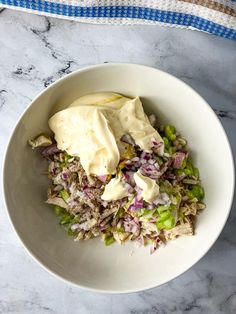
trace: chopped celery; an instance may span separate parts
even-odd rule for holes
[[[156,224],[156,225],[159,231],[160,230],[164,229],[163,221],[162,220],[158,220]]]
[[[184,169],[175,169],[174,171],[176,175],[181,175],[185,174],[185,173]]]
[[[173,197],[171,206],[170,206],[172,210],[176,210],[176,207],[179,207],[181,200],[182,196],[181,196],[180,192],[175,192],[174,194],[173,192]]]
[[[172,205],[171,206],[161,205],[163,206],[159,206],[157,209],[159,213],[159,218],[156,224],[156,225],[159,231],[160,230],[164,229],[168,230],[174,227],[175,225],[175,219],[171,213],[171,209],[176,210],[176,206]]]
[[[164,220],[170,217],[170,211],[168,210],[166,211],[164,211],[160,213],[160,216],[161,220]]]
[[[116,229],[116,231],[120,233],[124,233],[125,231],[125,230],[123,226],[121,226],[121,227]]]
[[[78,223],[80,220],[80,214],[75,215],[72,219],[71,222],[71,224],[73,224]]]
[[[115,214],[114,216],[120,218],[122,218],[124,215],[124,209],[122,208],[120,208]]]
[[[64,158],[66,164],[71,158],[72,160],[73,156],[71,156],[68,154],[66,154]]]
[[[160,185],[160,192],[163,193],[172,194],[173,190],[173,188],[170,182],[166,180],[162,181],[160,179],[159,187]]]
[[[157,209],[157,210],[160,215],[161,212],[169,210],[169,206],[167,205],[160,205],[162,206],[158,206]]]
[[[68,235],[71,236],[75,236],[78,232],[75,230],[71,230],[71,228],[69,228],[67,232]]]
[[[152,218],[154,215],[156,211],[156,208],[152,210],[146,209],[144,209],[142,216],[146,218]]]
[[[192,174],[192,170],[191,170],[187,168],[186,168],[183,170],[184,172],[187,176],[191,176]]]
[[[199,179],[199,172],[198,168],[194,167],[193,170],[193,174],[196,179]]]
[[[55,205],[54,208],[56,214],[59,215],[64,214],[65,213],[65,209],[57,205]]]
[[[63,170],[63,169],[66,165],[66,163],[65,162],[61,162],[60,165],[61,170]]]
[[[187,176],[195,177],[197,180],[199,177],[199,172],[198,168],[193,167],[193,166],[189,159],[187,158],[188,159],[184,159],[183,162],[181,169],[176,169],[175,172],[177,175],[181,175],[185,174]]]
[[[184,158],[183,162],[182,163],[181,169],[184,169],[186,167],[187,163],[187,158]]]
[[[190,160],[189,161],[189,157],[186,162],[186,165],[184,171],[185,169],[185,174],[188,175],[192,176],[194,173],[194,169],[192,164]]]
[[[169,146],[168,152],[170,155],[174,154],[176,152],[176,148],[172,146],[170,148]]]
[[[159,231],[160,230],[165,229],[167,230],[172,229],[175,225],[175,220],[174,218],[170,213],[167,218],[163,219],[162,218],[157,221],[156,225]]]
[[[165,149],[168,150],[170,147],[170,143],[167,137],[163,137],[164,145],[165,145]]]
[[[138,209],[131,214],[134,214],[134,216],[140,217],[144,215],[144,214],[147,209],[143,208],[139,208],[141,209]]]
[[[173,228],[175,225],[175,220],[173,216],[170,216],[169,218],[163,221],[163,223],[164,229],[168,230]]]
[[[67,191],[65,190],[61,190],[60,193],[60,195],[64,201],[68,201],[67,200],[69,197],[69,195]]]
[[[169,139],[168,140],[172,141],[176,140],[175,129],[175,127],[171,125],[166,125],[164,129],[165,136]]]
[[[187,194],[190,199],[196,198],[200,201],[203,200],[204,196],[204,189],[199,185],[194,185],[191,190],[188,191]]]
[[[61,226],[62,225],[71,223],[72,219],[73,219],[70,215],[69,213],[65,213],[67,214],[63,215],[62,219],[60,221]]]
[[[114,237],[112,236],[110,236],[104,239],[106,240],[104,241],[106,246],[108,246],[114,243],[115,241]]]

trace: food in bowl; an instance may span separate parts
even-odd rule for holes
[[[39,148],[42,156],[49,161],[48,176],[51,181],[48,191],[47,203],[53,205],[57,214],[61,216],[60,223],[75,240],[86,240],[96,237],[101,237],[107,246],[115,242],[122,243],[129,241],[134,241],[141,245],[151,244],[151,252],[155,251],[159,246],[170,240],[182,235],[193,235],[196,217],[199,211],[205,208],[203,201],[205,191],[201,185],[199,172],[191,160],[186,142],[172,125],[159,125],[154,114],[147,117],[139,97],[133,99],[114,93],[99,93],[84,96],[77,99],[67,108],[54,114],[49,120],[49,126],[54,134],[54,139],[44,133],[29,141],[32,148]]]

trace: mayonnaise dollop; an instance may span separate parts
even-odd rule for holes
[[[136,171],[138,172],[134,173],[134,180],[137,186],[141,189],[142,189],[142,194],[141,194],[143,198],[146,202],[151,203],[156,199],[159,193],[159,187],[156,182],[156,181],[148,177],[142,175],[140,171]]]
[[[112,179],[111,179],[109,183],[105,185],[105,188],[103,193],[101,197],[104,200],[109,201],[114,200],[118,200],[128,196],[128,192],[125,188],[121,180],[121,177],[119,176]]]
[[[162,139],[156,130],[151,126],[147,117],[144,112],[141,101],[138,97],[131,99],[115,93],[98,93],[81,97],[74,101],[68,108],[58,112],[49,119],[49,126],[54,133],[59,149],[64,150],[70,155],[75,156],[79,156],[82,165],[87,174],[102,175],[115,173],[118,164],[120,160],[120,152],[118,146],[121,137],[125,134],[130,134],[136,143],[142,150],[147,151],[151,150],[153,140],[164,143]],[[159,153],[163,154],[164,144],[159,149]]]

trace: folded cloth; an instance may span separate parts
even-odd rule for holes
[[[33,0],[0,0],[0,7],[3,7],[22,10],[29,12],[55,17],[72,19],[81,22],[111,24],[146,24],[172,26],[176,27],[192,29],[206,32],[230,39],[236,39],[236,0],[125,0]]]

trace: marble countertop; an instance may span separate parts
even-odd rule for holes
[[[83,24],[6,10],[1,10],[0,15],[0,115],[1,119],[0,130],[0,160],[2,164],[3,154],[12,130],[21,113],[35,95],[52,82],[73,70],[92,64],[107,62],[128,62],[146,64],[166,71],[182,79],[198,91],[216,111],[229,137],[235,157],[236,150],[236,42],[197,32],[154,26],[100,26]],[[90,293],[68,285],[49,274],[29,257],[13,231],[7,218],[1,195],[0,202],[0,313],[42,314],[47,313],[77,313],[81,314],[94,313],[99,314],[112,313],[149,314],[190,313],[225,314],[236,313],[236,201],[235,201],[227,224],[218,240],[208,254],[190,270],[178,278],[161,287],[144,292],[128,295],[109,295]]]

